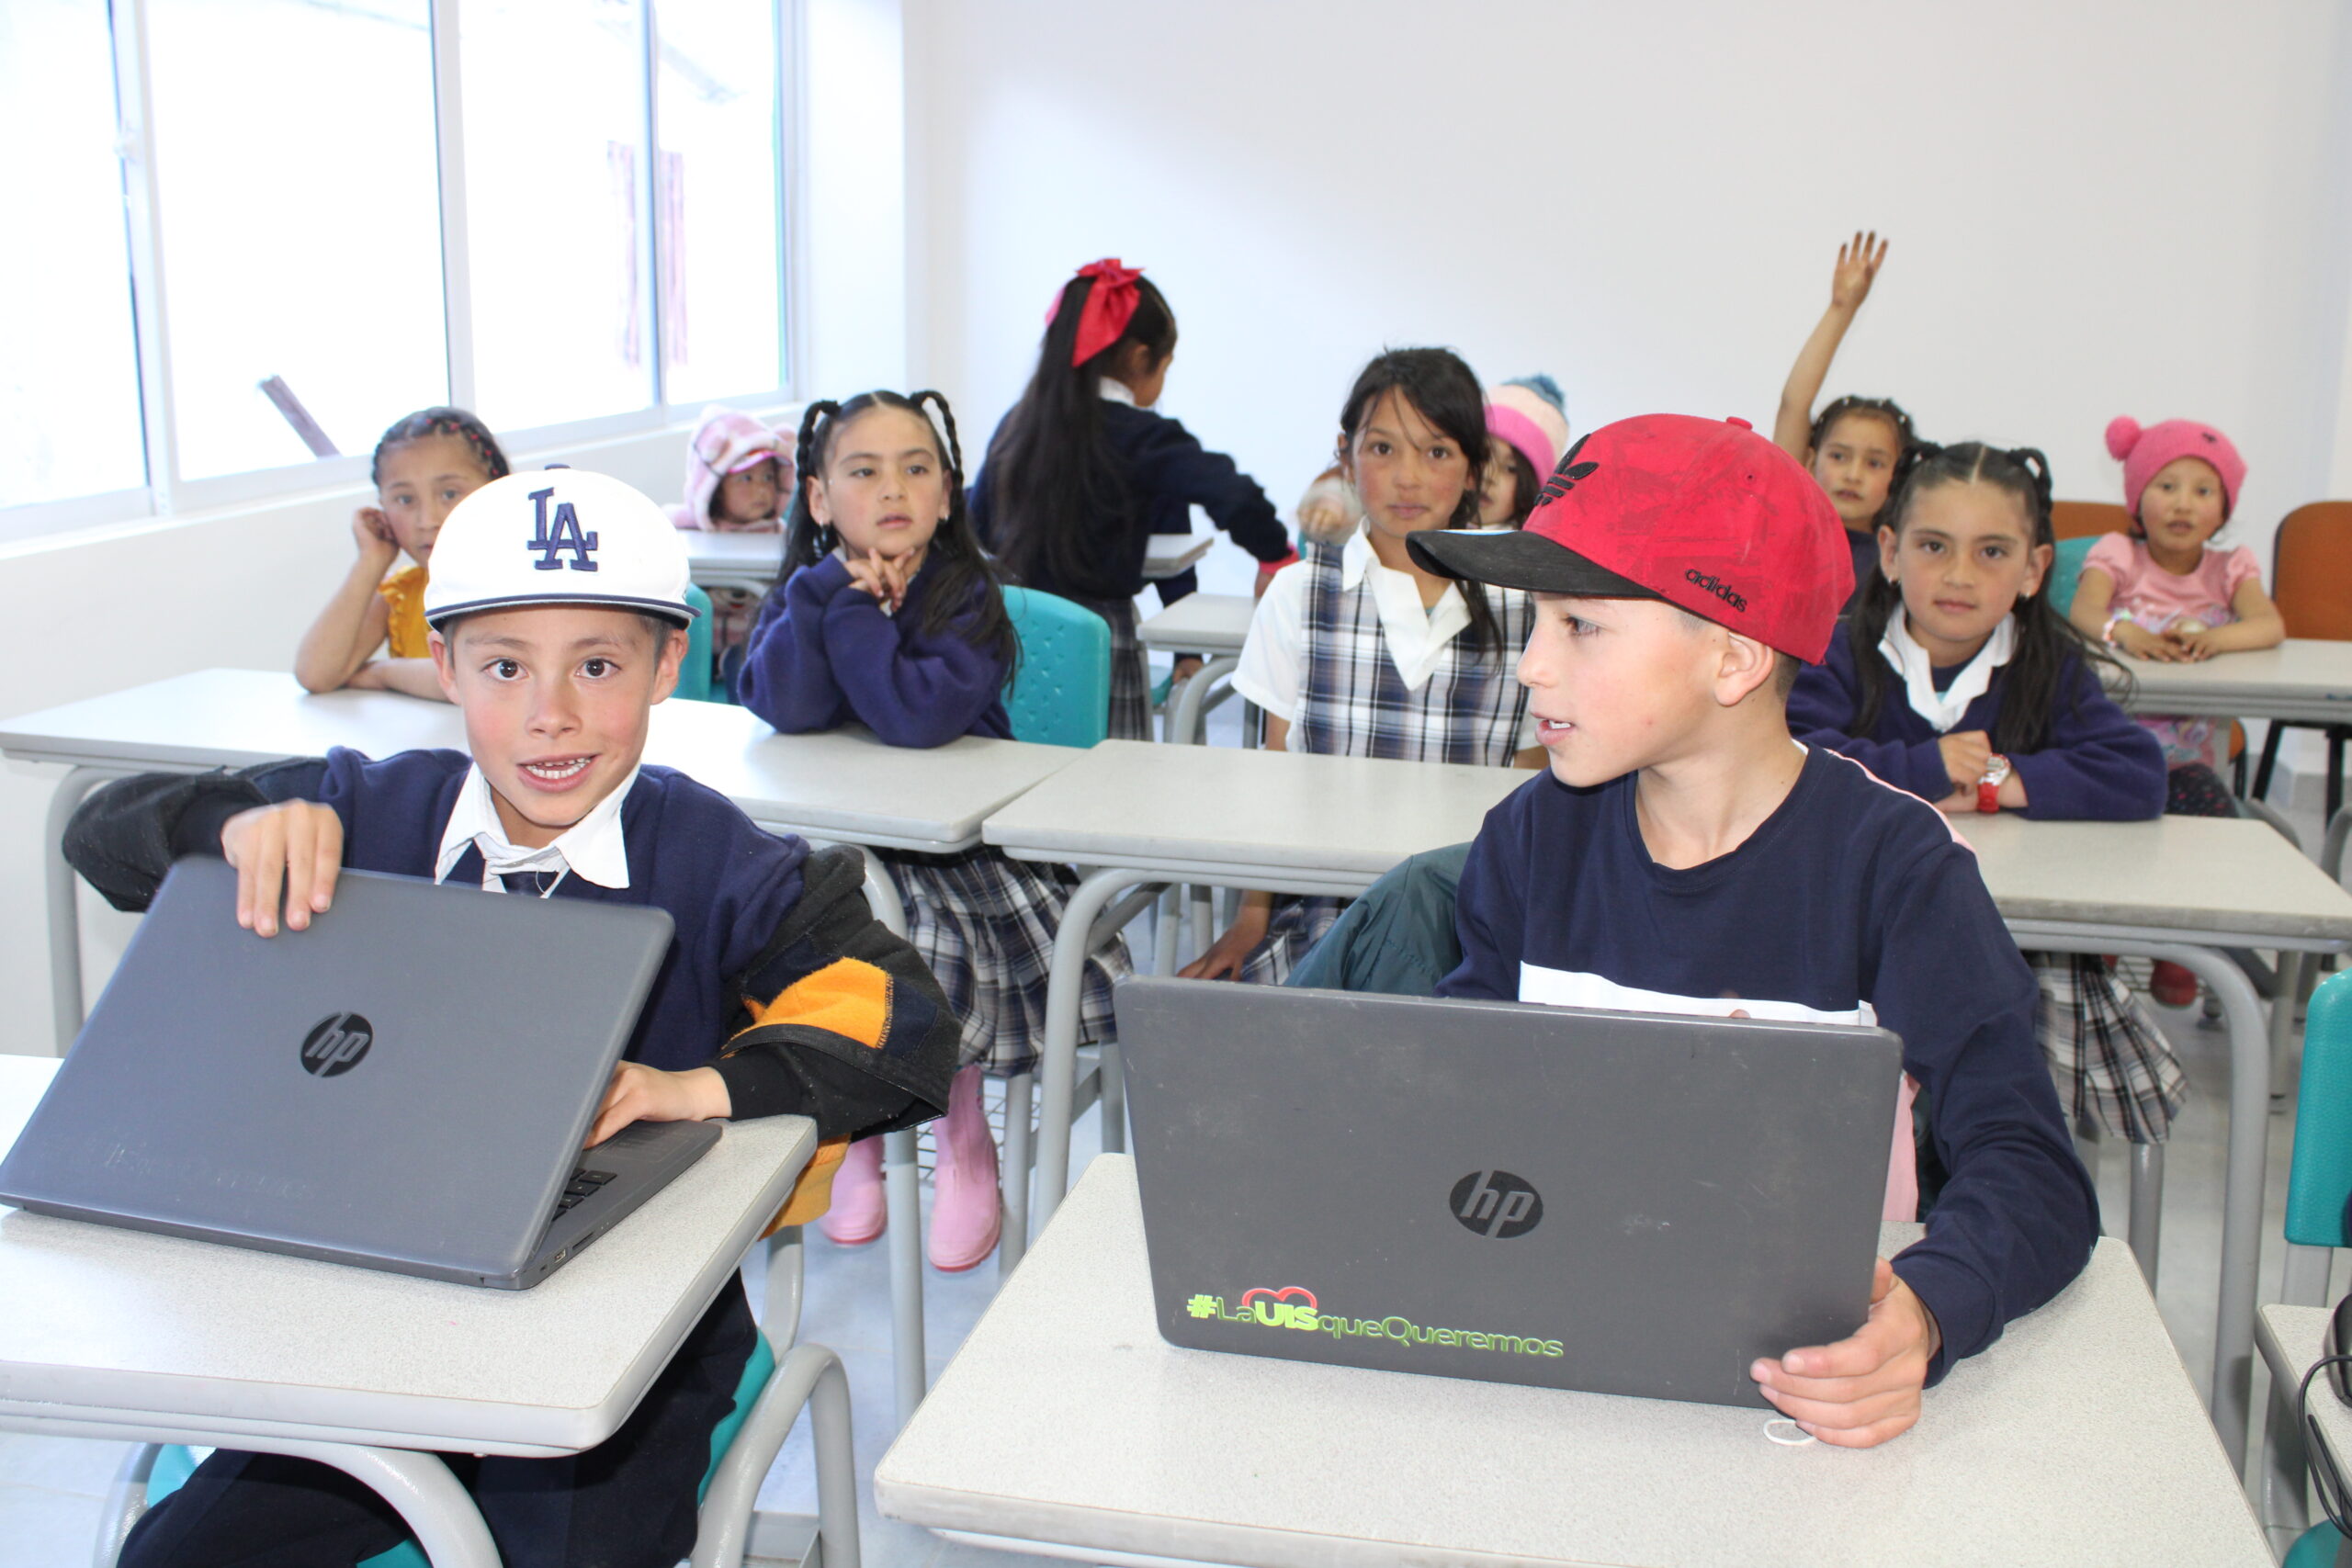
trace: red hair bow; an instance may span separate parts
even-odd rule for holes
[[[1073,367],[1081,365],[1118,341],[1136,310],[1140,299],[1136,281],[1143,275],[1141,267],[1126,267],[1115,257],[1103,259],[1080,268],[1074,279],[1094,278],[1078,324],[1072,356]],[[1066,283],[1047,318],[1049,325],[1057,315],[1070,286]]]

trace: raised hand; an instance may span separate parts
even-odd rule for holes
[[[1832,307],[1852,310],[1864,301],[1887,253],[1889,243],[1879,239],[1874,231],[1858,232],[1852,240],[1841,245],[1833,276]]]

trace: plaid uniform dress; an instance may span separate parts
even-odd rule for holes
[[[2038,1032],[2048,1060],[2068,1088],[2070,1115],[2078,1125],[2093,1122],[2135,1144],[2164,1142],[2188,1093],[2181,1064],[2140,999],[2112,974],[2106,960],[2096,955],[2030,952],[2025,954],[2041,991]]]
[[[1289,748],[1306,753],[1498,766],[1508,765],[1518,748],[1526,716],[1527,693],[1515,677],[1515,658],[1532,630],[1532,602],[1525,592],[1464,582],[1455,591],[1486,593],[1500,629],[1500,647],[1478,649],[1466,628],[1450,643],[1429,679],[1417,690],[1407,689],[1390,653],[1369,581],[1344,587],[1341,547],[1310,543],[1297,570],[1309,573],[1302,616],[1306,663]],[[1241,980],[1278,984],[1338,919],[1344,901],[1326,897],[1276,897],[1267,935],[1246,961]]]
[[[979,846],[954,855],[878,851],[899,893],[907,913],[909,941],[937,978],[953,1013],[962,1021],[960,1066],[982,1065],[991,1075],[1012,1076],[1034,1069],[1042,1053],[1053,942],[1077,878],[1062,865],[1013,861],[990,846]],[[1123,937],[1088,957],[1081,1003],[1078,1042],[1096,1044],[1114,1038],[1112,987],[1134,971]]]
[[[1110,693],[1107,736],[1110,739],[1154,739],[1149,678],[1145,651],[1137,638],[1135,605],[1132,599],[1102,600],[1073,597],[1073,602],[1102,616],[1111,630]]]

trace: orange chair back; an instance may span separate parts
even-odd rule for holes
[[[2301,505],[2283,519],[2276,535],[2272,592],[2290,637],[2352,641],[2352,501],[2327,501]]]
[[[2130,533],[2132,519],[2128,509],[2120,503],[2063,500],[2052,502],[2052,519],[2054,536],[2061,539],[2095,536],[2106,533]]]

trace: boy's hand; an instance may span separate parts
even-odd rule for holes
[[[221,846],[224,859],[239,872],[237,922],[266,938],[278,930],[281,895],[285,903],[284,923],[289,930],[305,930],[313,916],[329,908],[339,873],[343,837],[342,822],[332,807],[299,800],[245,810],[230,818],[222,827]]]
[[[353,531],[360,558],[376,566],[379,571],[388,570],[399,555],[397,539],[382,512],[379,508],[368,507],[356,511],[354,517]]]
[[[1992,754],[1989,735],[1983,730],[1950,733],[1939,739],[1939,746],[1945,767],[1956,791],[1966,791],[1970,803],[1966,809],[1973,810],[1974,792],[1987,767]]]
[[[1841,245],[1833,276],[1833,307],[1845,310],[1857,309],[1866,299],[1888,249],[1888,242],[1879,240],[1874,231],[1857,233],[1851,241]]]
[[[1758,1359],[1750,1371],[1768,1400],[1802,1428],[1826,1444],[1859,1448],[1876,1447],[1909,1428],[1918,1418],[1928,1366],[1940,1345],[1940,1331],[1926,1306],[1882,1258],[1876,1261],[1871,1310],[1865,1325],[1851,1337],[1829,1346],[1792,1349],[1778,1359]]]
[[[723,1078],[714,1068],[703,1067],[673,1073],[626,1061],[617,1064],[584,1146],[593,1147],[636,1121],[705,1120],[729,1116],[732,1103]]]

